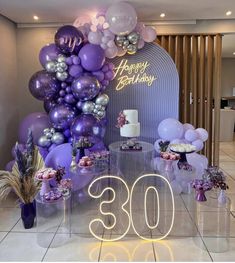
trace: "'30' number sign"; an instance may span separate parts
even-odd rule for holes
[[[170,184],[167,179],[160,175],[156,174],[147,174],[139,177],[133,184],[130,191],[127,184],[121,177],[111,175],[107,175],[99,177],[92,181],[88,188],[88,192],[91,197],[97,199],[102,197],[108,192],[112,192],[112,198],[100,202],[99,209],[100,213],[104,216],[108,216],[112,218],[112,224],[106,224],[102,218],[94,218],[89,224],[89,229],[92,235],[96,238],[103,241],[116,241],[122,239],[129,232],[131,225],[136,235],[145,240],[150,240],[157,241],[165,238],[170,232],[173,226],[174,222],[174,216],[175,208],[173,192]],[[170,222],[170,226],[167,232],[158,238],[147,238],[142,236],[138,231],[134,223],[133,212],[133,192],[135,188],[137,183],[145,178],[159,178],[163,180],[167,185],[169,187],[172,205],[172,217]],[[144,194],[144,215],[146,224],[149,230],[153,230],[157,228],[159,224],[160,214],[160,202],[158,190],[155,186],[148,186]],[[119,208],[115,211],[104,211],[104,206],[108,204],[112,204],[116,198],[116,192],[114,188],[110,185],[106,187],[102,190],[100,194],[92,194],[92,186],[99,181],[101,184],[102,180],[112,179],[113,182],[117,182],[122,184],[125,190],[127,195],[126,199],[119,204]],[[95,233],[93,225],[99,223],[107,230],[112,230],[117,224],[117,212],[119,217],[120,216],[124,219],[122,220],[127,222],[127,226],[119,236],[108,239],[99,236]],[[147,212],[147,196],[151,189],[154,192],[156,196],[157,217],[155,225],[151,225],[148,219]],[[129,201],[129,212],[126,207]],[[116,212],[116,215],[113,213]]]

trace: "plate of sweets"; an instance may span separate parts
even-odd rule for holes
[[[173,161],[178,160],[180,159],[180,155],[172,152],[161,152],[160,155],[162,159],[167,160],[171,160]]]
[[[193,167],[188,163],[187,159],[186,154],[190,154],[196,151],[196,147],[193,145],[189,144],[185,144],[181,143],[183,144],[170,144],[170,151],[171,151],[180,155],[180,157],[179,161],[177,165],[180,170],[184,170],[190,172],[194,171],[193,170]]]
[[[94,166],[94,162],[92,160],[89,156],[84,156],[79,160],[78,167],[81,168],[81,171],[92,171]]]

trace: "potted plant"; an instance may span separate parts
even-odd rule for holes
[[[26,145],[26,150],[22,151],[19,147],[17,142],[15,148],[16,160],[11,172],[5,171],[0,171],[0,199],[6,198],[11,191],[14,191],[18,198],[19,198],[21,210],[21,216],[25,229],[33,228],[34,221],[36,214],[35,210],[34,199],[39,190],[40,190],[41,182],[35,180],[35,172],[40,169],[44,167],[44,162],[42,157],[39,152],[38,148],[34,145],[33,140],[32,131],[30,130],[28,135],[28,139]]]

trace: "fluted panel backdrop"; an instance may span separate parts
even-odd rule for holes
[[[131,56],[118,57],[111,60],[115,65],[116,76],[109,87],[106,92],[110,96],[110,101],[107,112],[108,125],[105,138],[107,144],[116,141],[121,140],[119,129],[115,127],[119,112],[124,109],[137,109],[139,113],[139,121],[141,125],[141,139],[145,141],[153,143],[158,137],[157,129],[159,122],[166,118],[170,117],[178,119],[179,115],[179,79],[177,70],[174,62],[169,54],[161,47],[157,44],[152,43],[150,44],[146,44],[144,48],[138,51],[135,55]]]
[[[208,131],[209,137],[205,147],[202,153],[206,155],[210,164],[219,165],[219,157],[220,111],[221,89],[221,57],[222,35],[218,34],[181,34],[179,35],[159,35],[156,42],[164,48],[171,56],[175,63],[179,73],[180,81],[180,100],[179,119],[184,123],[191,123],[197,127],[203,127]],[[213,113],[214,108],[214,123],[212,119]]]

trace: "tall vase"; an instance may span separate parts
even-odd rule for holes
[[[71,169],[75,169],[77,166],[76,160],[76,156],[72,156],[72,161],[70,167]]]
[[[174,160],[168,160],[162,159],[162,164],[160,168],[160,171],[163,176],[169,181],[171,182],[172,181],[175,179],[173,164]]]
[[[47,193],[50,192],[51,189],[49,181],[51,179],[42,179],[42,183],[40,191],[40,195],[42,196]]]
[[[227,200],[227,199],[226,195],[225,190],[220,190],[220,192],[218,198],[218,203],[222,205],[226,204]]]
[[[21,204],[21,218],[25,229],[29,229],[33,227],[34,223],[34,220],[36,216],[35,204],[32,202],[33,203]]]
[[[198,202],[202,202],[207,201],[207,199],[205,195],[205,190],[196,190],[196,198],[195,198]]]

